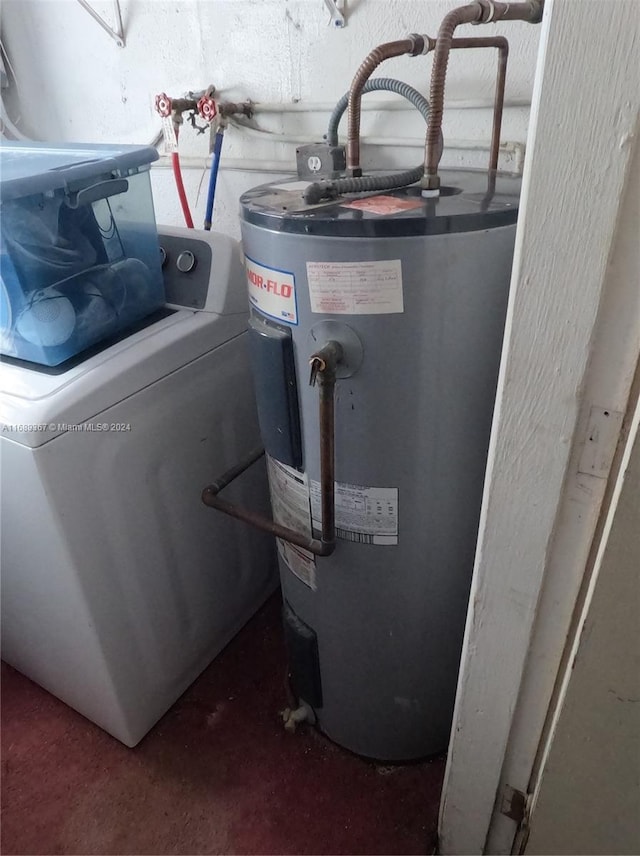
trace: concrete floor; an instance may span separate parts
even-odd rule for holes
[[[433,852],[444,759],[398,767],[382,766],[349,754],[308,726],[294,735],[284,732],[277,713],[286,703],[279,598],[272,598],[135,749],[128,749],[8,666],[2,665],[2,809],[1,850],[4,855],[17,854],[422,854]]]

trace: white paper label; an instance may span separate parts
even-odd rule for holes
[[[312,535],[309,489],[306,475],[267,456],[269,482],[274,520],[278,523],[310,536]],[[316,590],[315,558],[312,553],[282,540],[277,538],[278,548],[281,558],[298,578],[312,589]]]
[[[307,262],[307,273],[312,313],[338,314],[391,314],[403,312],[402,270],[400,260],[366,262]]]
[[[294,274],[263,265],[245,256],[245,262],[250,302],[264,314],[279,321],[297,325],[297,310]]]
[[[398,489],[360,486],[335,482],[335,511],[336,533],[338,538],[359,543],[379,545],[398,545]],[[319,528],[321,518],[320,483],[311,479],[310,484],[311,505],[313,524]]]
[[[171,116],[162,118],[162,128],[165,147],[165,151],[168,153],[178,152],[177,136],[173,120]]]

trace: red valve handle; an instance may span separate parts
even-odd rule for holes
[[[171,115],[172,105],[172,99],[165,93],[159,93],[155,99],[155,108],[161,117],[166,118]]]
[[[211,122],[216,116],[218,112],[217,105],[214,99],[208,95],[203,95],[197,103],[198,113],[205,121]]]

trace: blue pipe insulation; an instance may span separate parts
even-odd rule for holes
[[[224,133],[222,129],[217,131],[215,139],[211,165],[206,210],[204,224],[204,230],[210,230],[212,224],[215,195],[219,165]]]

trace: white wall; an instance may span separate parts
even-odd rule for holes
[[[149,142],[161,127],[153,108],[153,96],[162,90],[173,96],[214,83],[226,97],[271,102],[333,102],[344,92],[363,57],[374,45],[418,31],[434,35],[445,13],[459,4],[451,0],[347,0],[347,28],[332,29],[324,0],[120,0],[127,44],[121,50],[75,0],[2,0],[2,37],[15,69],[20,91],[4,93],[9,112],[24,133],[42,140]],[[530,101],[539,28],[521,23],[460,28],[459,35],[504,34],[509,38],[511,50],[508,73],[507,100]],[[491,104],[497,52],[482,50],[451,55],[447,101],[481,99]],[[259,174],[226,170],[220,175],[216,214],[218,227],[237,235],[237,199],[242,190],[269,179]],[[293,162],[295,145],[246,138],[241,131],[228,131],[223,158],[278,159],[286,166]],[[403,111],[364,113],[363,133],[424,138],[422,117]],[[444,137],[489,142],[491,111],[450,109],[445,111]],[[388,61],[376,74],[399,77],[428,93],[431,57],[406,58]],[[179,225],[181,218],[169,169],[154,169],[153,182],[158,221]],[[309,131],[321,138],[329,114],[300,114],[258,116],[261,126],[298,133]],[[505,110],[502,140],[525,142],[529,108],[518,107]],[[419,146],[395,150],[376,148],[374,154],[378,165],[421,163],[422,154]],[[206,184],[202,167],[188,170],[184,180],[193,207],[202,180],[196,220],[202,222]],[[182,135],[181,154],[204,157],[207,153],[207,138],[187,129]],[[488,150],[476,152],[447,150],[443,164],[484,165]],[[113,5],[107,0],[91,0],[94,8],[113,24]],[[513,157],[502,158],[505,169],[515,167]]]

